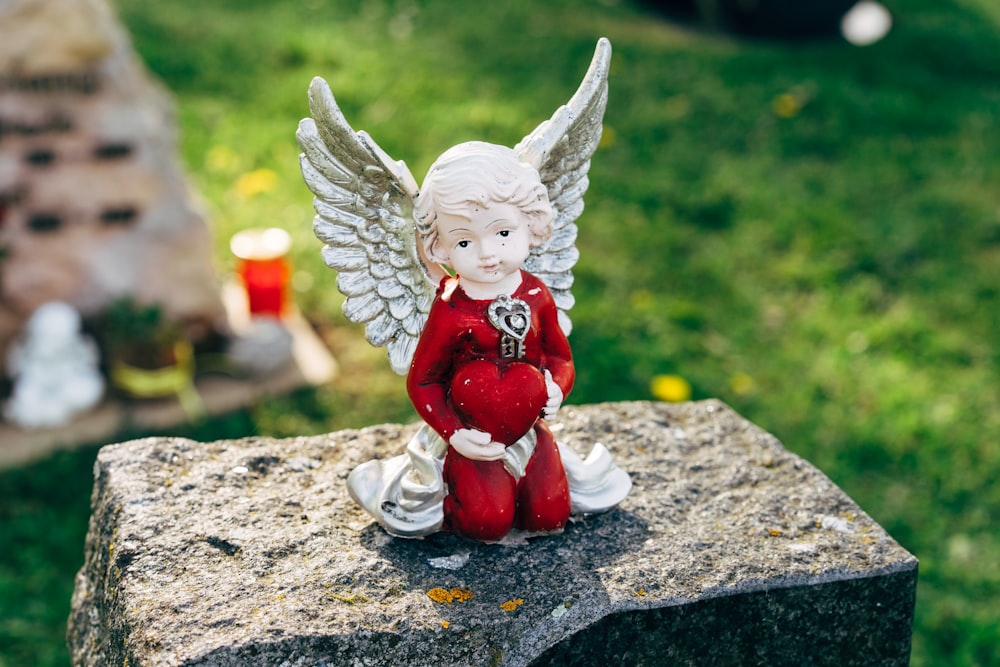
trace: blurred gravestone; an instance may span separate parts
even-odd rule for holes
[[[439,533],[422,540],[391,539],[347,495],[345,477],[359,462],[398,454],[415,428],[393,425],[283,440],[256,438],[207,444],[165,437],[107,446],[98,454],[86,553],[73,596],[68,638],[74,665],[408,665],[905,665],[908,660],[918,562],[822,473],[782,447],[776,439],[716,401],[681,404],[624,403],[565,407],[553,430],[562,443],[584,455],[600,441],[635,481],[631,495],[616,510],[568,526],[562,535],[486,545]]]
[[[183,322],[194,335],[225,327],[225,317],[211,262],[211,241],[205,222],[196,210],[176,154],[176,130],[170,98],[137,60],[126,34],[105,0],[0,0],[0,307],[0,354],[36,307],[51,300],[68,301],[86,316],[100,314],[115,299],[127,295],[140,302],[159,303],[169,318]]]

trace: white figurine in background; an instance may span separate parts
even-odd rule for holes
[[[12,395],[4,407],[4,418],[24,428],[38,428],[59,426],[70,422],[74,416],[95,406],[103,396],[105,383],[98,367],[99,354],[93,340],[81,333],[81,317],[73,307],[63,302],[49,302],[39,307],[28,321],[25,332],[8,350],[7,373],[15,381]]]

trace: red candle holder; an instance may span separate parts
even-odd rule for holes
[[[233,236],[230,243],[231,251],[238,260],[237,270],[246,291],[249,314],[253,316],[269,316],[280,318],[287,310],[287,294],[291,268],[287,257],[291,244],[291,237],[285,230],[278,228],[244,230]]]

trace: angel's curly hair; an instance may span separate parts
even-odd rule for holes
[[[482,142],[467,142],[455,146],[443,153],[430,167],[414,203],[414,214],[420,240],[426,254],[431,257],[439,236],[436,221],[439,212],[466,217],[471,207],[486,207],[494,203],[508,203],[518,207],[529,222],[532,248],[542,244],[551,236],[554,212],[548,198],[547,190],[535,168],[519,160],[516,153],[508,147]]]

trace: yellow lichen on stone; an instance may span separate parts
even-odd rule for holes
[[[335,593],[331,595],[331,597],[342,602],[352,605],[359,603],[369,602],[370,600],[364,596],[356,594],[352,592],[348,592],[344,593]]]
[[[427,595],[434,601],[442,604],[456,602],[464,602],[474,598],[474,594],[469,590],[455,587],[449,590],[437,587],[427,591]]]
[[[524,599],[517,598],[506,601],[500,604],[501,609],[506,612],[512,612],[524,603]]]
[[[437,587],[427,591],[428,598],[429,597],[436,602],[441,603],[450,603],[452,600],[450,593],[445,589]]]
[[[455,601],[460,602],[464,602],[473,599],[474,595],[472,591],[466,589],[458,588],[452,588],[450,593]]]

